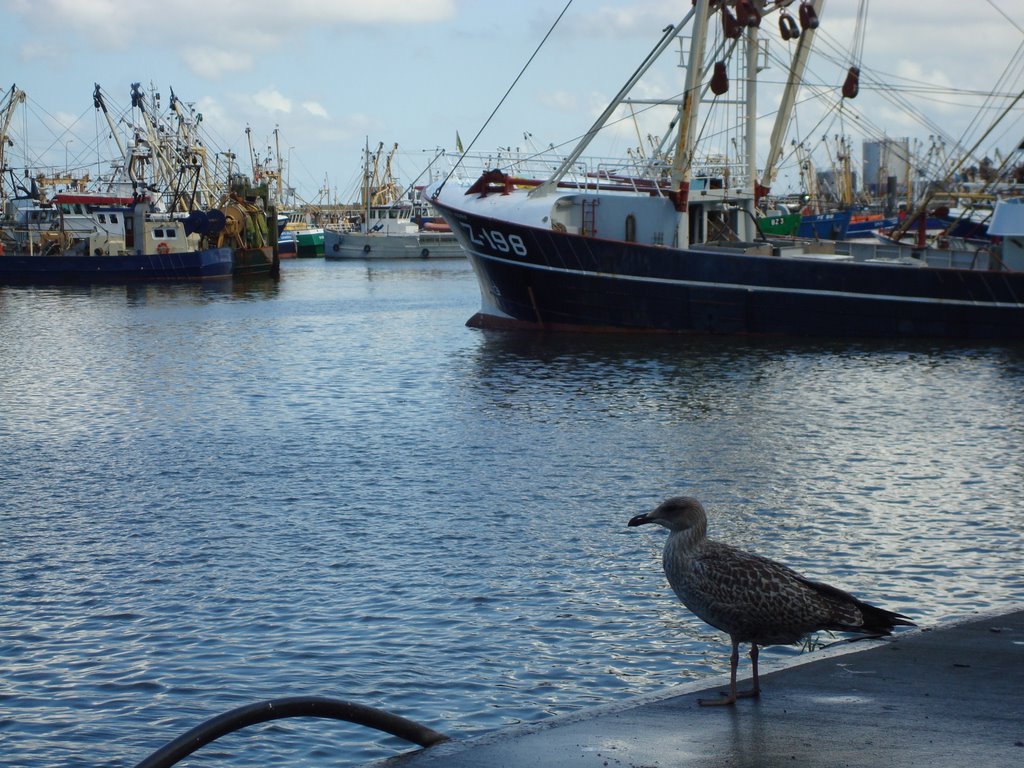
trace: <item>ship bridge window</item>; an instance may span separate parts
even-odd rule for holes
[[[99,223],[104,224],[106,223],[106,214],[104,214],[100,213],[99,215],[98,213],[98,219]]]
[[[389,218],[398,218],[398,211],[393,209],[392,208],[389,212]]]

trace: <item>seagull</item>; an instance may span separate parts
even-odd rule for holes
[[[696,498],[681,496],[667,499],[651,512],[638,515],[628,521],[630,527],[653,523],[667,528],[670,532],[663,551],[663,566],[668,582],[681,602],[703,621],[729,635],[732,645],[729,693],[721,699],[699,700],[701,706],[735,704],[737,698],[759,697],[758,646],[798,643],[805,635],[821,630],[848,632],[877,637],[891,634],[895,626],[916,626],[908,617],[870,605],[833,586],[808,579],[783,564],[707,538],[707,518],[703,506]],[[736,686],[739,646],[749,642],[752,667],[752,688],[738,693]]]

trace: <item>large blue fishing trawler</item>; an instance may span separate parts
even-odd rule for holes
[[[831,242],[796,238],[771,238],[758,231],[759,203],[770,189],[818,24],[821,0],[799,3],[799,22],[786,11],[791,3],[696,1],[677,25],[665,29],[657,45],[572,153],[548,179],[531,179],[491,168],[471,185],[448,180],[427,189],[432,202],[448,222],[468,254],[480,284],[483,305],[469,324],[492,327],[886,337],[1024,338],[1024,254],[988,247],[932,249],[909,245]],[[586,165],[583,152],[645,72],[687,28],[684,96],[673,103],[678,108],[667,150],[639,164],[634,157],[619,167]],[[760,173],[755,161],[756,90],[762,22],[775,15],[793,50],[765,164]],[[712,149],[702,149],[703,127],[711,122],[703,112],[726,101],[734,118],[737,153],[729,158],[713,151],[723,143],[720,136],[711,137]],[[744,86],[723,100],[731,81]]]

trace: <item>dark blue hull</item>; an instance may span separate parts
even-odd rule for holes
[[[948,269],[831,260],[752,255],[694,248],[683,250],[611,241],[521,226],[457,212],[435,201],[459,236],[479,279],[485,307],[470,323],[478,325],[553,329],[768,334],[843,337],[926,337],[972,339],[1024,339],[1024,273]]]
[[[891,229],[899,224],[899,220],[896,216],[887,218],[855,221],[850,221],[846,230],[846,238],[871,237],[876,230],[881,229]]]
[[[0,255],[0,283],[47,284],[128,283],[154,281],[178,281],[225,277],[231,276],[233,267],[232,248],[219,248],[197,251],[165,254],[97,256],[75,255]]]
[[[804,216],[798,229],[797,236],[803,238],[814,238],[832,240],[840,240],[846,238],[851,216],[851,210],[844,211],[834,211],[822,214],[810,214]]]

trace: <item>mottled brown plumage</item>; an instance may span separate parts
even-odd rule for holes
[[[672,589],[686,607],[705,622],[729,635],[732,642],[730,693],[722,700],[700,701],[705,704],[733,704],[737,697],[757,696],[760,692],[757,666],[758,646],[796,643],[809,633],[826,630],[888,636],[896,625],[915,626],[906,616],[872,606],[833,586],[812,581],[780,563],[706,538],[706,514],[700,502],[690,497],[675,497],[664,502],[651,512],[631,518],[629,526],[657,523],[671,531],[663,551],[663,567]],[[751,690],[737,693],[735,686],[740,643],[750,643],[754,685]]]

